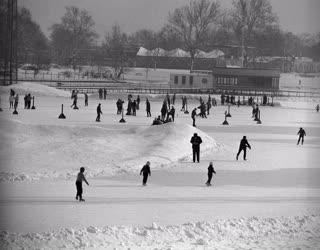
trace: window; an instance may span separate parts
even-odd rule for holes
[[[227,83],[227,78],[225,77],[223,78],[224,84],[225,86]]]
[[[174,83],[177,84],[178,84],[178,76],[174,76]]]
[[[182,76],[182,84],[185,84],[186,82],[186,76]]]
[[[208,80],[207,78],[202,78],[202,82],[203,84],[207,84]]]
[[[238,85],[238,78],[235,78],[235,83],[233,84]]]
[[[193,76],[190,76],[189,79],[189,84],[192,85],[193,85]]]

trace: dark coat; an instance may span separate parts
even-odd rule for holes
[[[151,173],[150,166],[146,164],[147,165],[144,165],[140,172],[140,176],[141,174],[146,175],[151,175]]]
[[[216,174],[216,173],[212,165],[209,165],[208,170],[208,175],[212,175],[213,173]]]
[[[193,136],[190,141],[191,145],[192,143],[192,148],[195,149],[199,149],[200,147],[201,142],[202,144],[202,140],[200,136]]]
[[[242,149],[246,149],[244,148],[249,147],[251,150],[251,147],[247,140],[248,139],[242,139],[240,143],[240,146],[238,146]]]
[[[301,137],[307,136],[306,135],[306,133],[304,129],[300,129],[297,134]]]

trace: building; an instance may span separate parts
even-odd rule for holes
[[[260,91],[262,90],[275,91],[279,90],[279,85],[280,71],[272,69],[259,69],[237,68],[213,68],[213,71],[195,71],[191,73],[181,74],[183,73],[174,73],[170,74],[170,88],[189,89],[204,89],[209,90],[213,89],[232,90],[255,90]]]

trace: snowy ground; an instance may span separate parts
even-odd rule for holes
[[[250,107],[231,108],[230,126],[221,126],[226,107],[214,107],[208,119],[197,118],[197,128],[190,127],[191,117],[180,112],[181,101],[178,96],[176,107],[177,115],[175,124],[151,127],[152,120],[160,111],[161,102],[158,96],[151,96],[152,118],[146,118],[144,96],[136,117],[125,117],[127,123],[119,124],[120,117],[115,114],[115,96],[99,101],[95,95],[89,96],[89,107],[83,107],[83,97],[79,99],[80,110],[71,110],[69,93],[27,83],[15,86],[19,93],[30,92],[36,96],[36,110],[24,110],[20,101],[17,117],[8,108],[8,87],[0,88],[3,112],[0,113],[0,139],[3,143],[0,152],[0,210],[0,249],[7,249],[55,249],[59,248],[72,249],[283,249],[320,249],[320,167],[320,158],[318,154],[320,145],[320,115],[314,111],[315,102],[301,103],[285,100],[280,107],[261,107],[262,125],[252,122]],[[86,166],[86,173],[90,186],[84,186],[85,203],[79,204],[75,199],[75,176],[80,166]],[[191,163],[191,147],[189,141],[195,131],[203,138],[201,164]],[[248,153],[248,161],[235,160],[239,142],[243,135],[247,136],[252,148]],[[142,187],[139,170],[147,160],[151,161],[152,174],[146,187]],[[207,167],[212,160],[217,174],[213,179],[213,187],[205,187]],[[305,128],[307,135],[304,146],[296,146],[296,134],[300,126]],[[101,123],[95,123],[95,108],[101,101],[103,114]],[[58,120],[61,104],[65,105],[66,120]],[[198,105],[195,97],[189,103],[189,109]]]

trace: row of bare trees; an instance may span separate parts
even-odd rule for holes
[[[310,36],[299,37],[291,33],[282,31],[279,27],[278,19],[272,8],[269,0],[234,0],[231,9],[222,9],[218,0],[192,0],[186,5],[175,9],[168,14],[167,23],[158,31],[142,29],[130,34],[124,33],[119,25],[115,24],[110,31],[106,32],[102,45],[97,45],[98,36],[95,30],[95,24],[91,15],[86,11],[73,6],[66,7],[66,11],[60,22],[52,25],[50,37],[47,41],[39,36],[41,42],[45,41],[50,49],[50,58],[61,64],[75,65],[79,55],[85,53],[90,55],[97,54],[112,61],[116,74],[120,75],[134,47],[142,46],[150,50],[161,47],[166,50],[181,48],[190,53],[191,57],[190,66],[192,70],[194,59],[199,50],[209,51],[222,45],[236,45],[242,48],[242,53],[235,55],[244,59],[248,58],[248,47],[256,47],[255,51],[260,55],[298,55],[310,53],[316,59],[320,59],[319,51],[320,41],[320,36]]]

